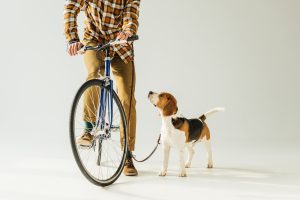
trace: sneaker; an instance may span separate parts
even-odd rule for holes
[[[85,133],[84,133],[77,139],[76,143],[81,146],[92,146],[92,141],[93,143],[94,136],[87,132]]]
[[[126,158],[125,163],[125,165],[123,171],[124,175],[129,176],[137,176],[138,174],[138,173],[135,167],[134,167],[132,158]]]

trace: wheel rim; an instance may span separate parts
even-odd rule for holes
[[[120,174],[123,168],[127,148],[126,135],[126,128],[124,131],[125,135],[121,141],[120,136],[120,130],[122,127],[119,122],[126,122],[122,108],[120,108],[120,103],[115,93],[113,93],[113,112],[112,129],[110,129],[110,137],[106,139],[100,139],[100,135],[104,135],[104,131],[99,128],[93,127],[92,133],[97,136],[91,148],[83,148],[76,144],[76,140],[85,130],[83,116],[85,116],[85,121],[87,121],[87,116],[82,113],[84,113],[84,109],[89,111],[88,119],[90,119],[89,122],[93,122],[97,115],[98,105],[96,96],[100,96],[101,83],[100,85],[98,80],[85,85],[79,90],[74,102],[71,115],[71,140],[73,153],[82,172],[89,180],[96,184],[101,184],[99,185],[107,184],[115,180]],[[108,107],[106,110],[106,122],[108,122]],[[91,104],[87,105],[86,99],[90,99]],[[126,123],[122,123],[124,128]]]

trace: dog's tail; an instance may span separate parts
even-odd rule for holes
[[[222,107],[217,107],[215,108],[214,108],[205,113],[198,118],[202,121],[205,121],[207,117],[217,112],[223,111],[226,109]]]

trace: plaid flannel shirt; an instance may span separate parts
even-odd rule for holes
[[[90,42],[104,43],[109,41],[115,39],[117,35],[120,31],[129,31],[134,34],[137,34],[140,0],[66,0],[64,8],[64,20],[65,36],[69,43],[80,41],[77,31],[77,17],[81,9],[85,12],[85,26],[83,39],[83,43],[86,44]],[[125,63],[133,60],[133,46],[131,45],[126,46],[116,45],[111,53],[112,57],[115,51]]]

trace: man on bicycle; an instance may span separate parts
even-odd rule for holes
[[[125,40],[129,37],[137,33],[140,0],[67,0],[64,7],[64,23],[65,35],[68,42],[68,51],[69,55],[74,56],[78,54],[77,52],[83,45],[94,46],[116,39]],[[127,45],[116,45],[110,53],[111,57],[113,57],[111,65],[113,74],[116,82],[118,95],[124,108],[127,120],[128,146],[129,152],[126,158],[125,166],[123,171],[125,175],[132,176],[139,174],[133,164],[131,151],[134,151],[135,146],[136,124],[136,102],[134,94],[135,90],[135,75],[133,45],[129,44]],[[84,98],[84,105],[83,118],[85,125],[85,130],[77,141],[78,145],[91,145],[93,140],[93,136],[90,132],[95,124],[96,119],[95,112],[90,110],[97,102],[90,98]],[[88,74],[86,80],[94,79],[99,77],[99,73],[104,76],[104,54],[98,54],[94,51],[87,51],[84,55],[84,61]],[[83,40],[80,41],[77,30],[77,17],[81,9],[85,12],[85,25]],[[123,133],[120,134],[122,138]]]

